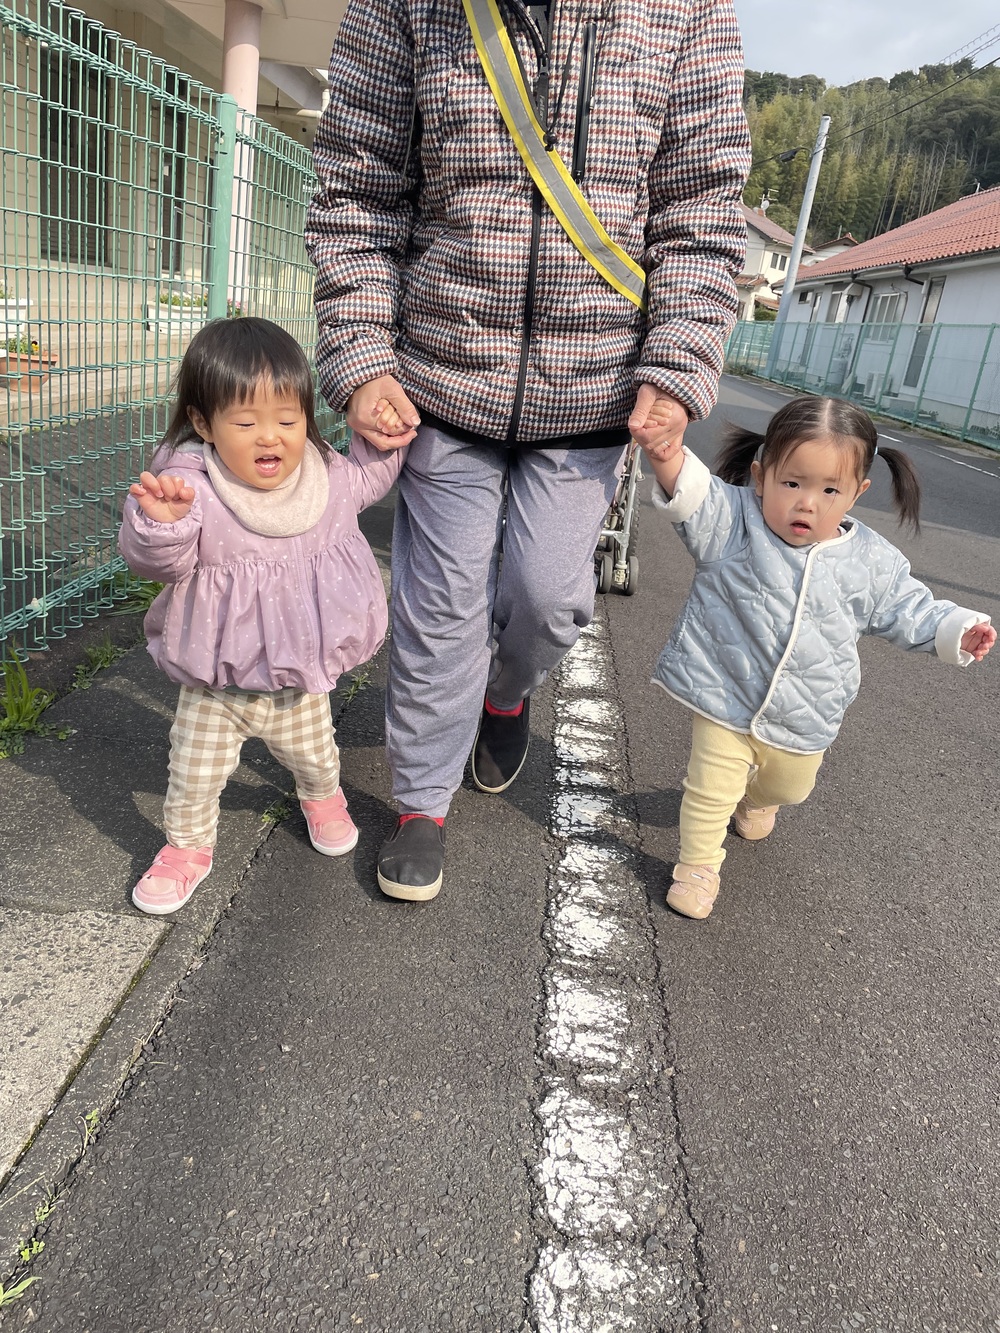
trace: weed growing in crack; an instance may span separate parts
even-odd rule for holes
[[[85,660],[75,668],[71,690],[89,690],[95,676],[120,660],[128,653],[128,648],[112,644],[109,635],[102,643],[85,649]]]
[[[361,692],[371,684],[372,674],[368,668],[362,668],[350,674],[350,683],[344,693],[344,703],[349,703]]]
[[[31,686],[22,663],[16,656],[12,660],[3,663],[3,684],[0,693],[0,759],[23,753],[25,735],[30,734],[64,740],[72,733],[72,728],[42,721],[42,715],[56,697],[51,691]]]

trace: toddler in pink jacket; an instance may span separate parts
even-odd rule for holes
[[[194,337],[181,363],[172,420],[150,467],[131,488],[118,541],[133,572],[165,584],[145,620],[149,651],[160,668],[181,687],[170,737],[169,783],[163,812],[167,842],[133,890],[133,903],[145,912],[163,916],[179,909],[211,870],[222,789],[238,763],[242,742],[256,735],[293,774],[313,846],[326,856],[348,853],[359,839],[341,788],[329,697],[339,677],[375,655],[386,634],[387,608],[381,573],[357,522],[357,513],[389,492],[407,451],[380,452],[355,435],[349,458],[338,454],[321,438],[315,419],[312,373],[303,351],[288,333],[266,319],[214,320]],[[390,426],[395,413],[387,403],[381,410]]]

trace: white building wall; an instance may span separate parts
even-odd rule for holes
[[[1000,323],[1000,257],[989,262],[971,267],[957,267],[949,271],[943,266],[940,275],[946,278],[936,322],[948,324],[985,324]]]

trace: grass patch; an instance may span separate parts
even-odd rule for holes
[[[0,759],[23,753],[25,736],[29,734],[65,740],[72,732],[72,728],[44,722],[42,718],[45,711],[57,696],[51,691],[31,686],[22,663],[17,657],[3,664],[3,680],[0,695]]]
[[[31,1284],[38,1280],[36,1276],[26,1275],[20,1275],[17,1271],[5,1282],[0,1282],[0,1308],[7,1307],[21,1298]]]
[[[292,812],[291,796],[282,795],[268,806],[262,814],[261,819],[266,826],[275,826],[284,821]]]
[[[109,667],[124,657],[131,650],[126,647],[113,644],[109,635],[102,643],[85,649],[85,660],[75,668],[71,690],[88,690],[95,676],[101,671]]]
[[[138,587],[130,591],[127,597],[109,614],[115,616],[129,615],[147,612],[155,598],[163,588],[164,584],[148,580],[141,580]],[[123,580],[131,580],[132,576],[119,574],[114,581]]]

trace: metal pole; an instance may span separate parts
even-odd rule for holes
[[[776,318],[777,323],[783,322],[787,316],[804,245],[819,173],[826,144],[831,118],[825,114],[821,120],[816,142],[813,150],[788,268]]]
[[[786,321],[808,226],[818,176],[831,120],[829,116],[824,115],[821,119],[817,140],[811,156],[811,160],[786,277],[772,333],[764,378],[773,379],[776,366],[783,343],[783,327]]]
[[[215,158],[214,205],[211,216],[210,249],[208,260],[208,305],[207,314],[209,319],[225,317],[227,309],[233,215],[237,104],[233,98],[224,95],[218,98],[218,127]]]

